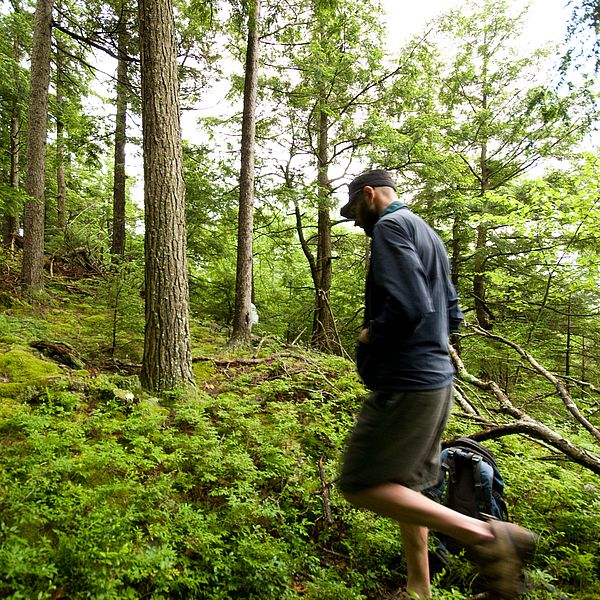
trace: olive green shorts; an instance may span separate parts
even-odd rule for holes
[[[343,492],[352,492],[383,483],[394,482],[418,491],[431,487],[437,482],[440,468],[441,439],[451,411],[453,400],[453,385],[434,390],[397,392],[383,391],[372,392],[365,400],[354,429],[351,434],[344,458],[339,485]]]

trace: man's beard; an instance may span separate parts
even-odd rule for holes
[[[375,209],[372,209],[364,205],[362,205],[360,209],[360,227],[362,227],[368,237],[372,237],[373,232],[375,225],[379,219],[379,215]]]

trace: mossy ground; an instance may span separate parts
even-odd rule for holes
[[[404,582],[404,568],[397,525],[350,507],[336,490],[335,481],[344,444],[364,392],[349,361],[263,342],[257,355],[224,356],[225,337],[216,327],[193,324],[196,388],[154,397],[141,390],[135,373],[115,372],[123,363],[111,362],[112,327],[106,327],[108,309],[89,302],[89,284],[49,289],[44,305],[15,301],[0,320],[0,513],[0,597],[16,599],[232,598],[341,600],[381,598]],[[600,490],[594,477],[576,466],[544,462],[544,449],[514,437],[491,444],[505,476],[512,515],[541,534],[540,550],[530,576],[535,588],[526,595],[530,600],[560,598],[567,592],[580,600],[598,598]],[[436,577],[436,597],[460,600],[478,588],[471,568],[459,558]],[[62,367],[27,346],[40,337],[64,340],[80,352],[88,370],[73,371]],[[132,328],[118,333],[128,348],[119,355],[123,361],[139,356],[139,318],[134,316]],[[465,426],[454,418],[448,435],[465,433]],[[95,322],[93,340],[85,339],[84,323]],[[319,464],[324,468],[327,495],[323,493]],[[327,522],[325,502],[334,518]]]

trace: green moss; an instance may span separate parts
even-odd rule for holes
[[[62,375],[60,367],[54,363],[37,357],[20,347],[15,347],[0,356],[0,397],[16,398],[27,387],[42,385],[49,383],[56,378]]]
[[[216,373],[216,369],[213,363],[209,361],[204,361],[202,362],[197,362],[193,363],[193,371],[195,379],[199,383],[205,381],[209,381],[215,377]]]

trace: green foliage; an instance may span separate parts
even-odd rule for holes
[[[20,214],[24,204],[28,198],[27,194],[19,188],[15,188],[0,181],[0,213],[2,214],[16,216]]]
[[[351,508],[334,487],[342,451],[363,393],[351,363],[338,357],[286,351],[270,342],[253,358],[219,356],[220,339],[213,328],[194,323],[194,345],[205,359],[195,362],[196,391],[187,390],[157,398],[142,393],[137,376],[70,373],[34,356],[23,347],[4,353],[3,379],[19,377],[20,392],[0,401],[0,583],[0,595],[9,598],[190,598],[207,599],[378,598],[403,584],[405,568],[397,524]],[[526,599],[552,600],[567,591],[580,600],[591,598],[600,581],[597,513],[600,506],[600,491],[594,477],[578,467],[546,458],[547,450],[516,438],[490,442],[506,480],[511,516],[541,534],[540,549],[530,576],[536,585]],[[44,317],[49,338],[73,328],[66,317],[67,309],[98,327],[94,314],[103,311],[104,294],[97,294],[92,308],[86,283],[66,303],[63,289],[62,313],[52,303],[52,287],[43,308],[17,304],[5,320],[10,334],[27,343],[27,327]],[[459,557],[435,578],[436,597],[461,600],[479,585],[471,567]],[[319,462],[324,471],[333,523],[326,522]],[[452,419],[447,436],[469,433],[460,419]],[[124,339],[133,322],[126,318],[122,323]],[[72,335],[82,342],[89,333]]]
[[[570,67],[580,70],[587,65],[589,71],[595,75],[598,71],[600,66],[600,41],[598,36],[600,15],[599,6],[597,0],[578,0],[567,5],[572,10],[568,25],[568,47],[562,59],[561,71],[568,73]]]
[[[519,58],[507,45],[519,22],[503,2],[472,6],[473,10],[448,16],[436,32],[454,42],[436,47],[432,39],[413,41],[385,71],[378,3],[327,2],[264,5],[256,180],[254,298],[261,319],[254,332],[263,338],[252,361],[220,355],[234,304],[238,157],[237,118],[206,121],[206,146],[185,148],[185,171],[195,364],[197,392],[181,391],[155,399],[141,392],[137,378],[100,374],[107,364],[134,370],[143,353],[142,237],[130,231],[127,263],[110,266],[108,253],[112,184],[106,124],[83,103],[90,79],[69,62],[65,104],[59,109],[67,128],[68,227],[66,233],[56,231],[54,177],[48,177],[47,248],[55,268],[63,255],[72,267],[82,255],[94,259],[105,275],[76,283],[49,273],[46,296],[31,306],[3,286],[19,268],[2,255],[0,334],[0,596],[11,598],[303,598],[339,600],[380,597],[403,582],[405,569],[396,525],[350,508],[330,484],[331,525],[324,518],[320,460],[331,484],[363,391],[349,362],[316,354],[286,354],[277,342],[309,339],[314,296],[310,271],[299,244],[293,210],[300,209],[309,249],[315,249],[318,206],[335,211],[336,197],[316,186],[317,114],[329,119],[329,174],[337,177],[362,154],[373,164],[401,170],[401,189],[452,245],[463,305],[471,310],[474,277],[484,272],[488,307],[495,317],[495,330],[523,345],[552,370],[598,384],[598,157],[571,157],[571,149],[593,116],[590,90],[556,89],[542,53]],[[551,600],[567,593],[580,600],[596,598],[600,584],[597,481],[586,472],[528,441],[507,438],[495,444],[514,518],[542,534],[527,599]],[[462,339],[462,356],[471,371],[498,382],[518,405],[586,448],[595,449],[588,437],[580,437],[549,384],[536,381],[509,349],[479,337]],[[330,301],[344,345],[351,352],[360,322],[367,249],[362,235],[338,225],[332,232],[333,282]],[[188,57],[181,84],[188,101],[198,98],[198,86],[216,70],[222,31],[208,2],[177,3],[180,41]],[[26,96],[27,74],[13,41],[29,48],[30,14],[16,12],[0,17],[1,142],[7,150],[11,112]],[[436,598],[464,600],[478,585],[472,568],[459,557],[434,579]],[[36,339],[62,339],[78,349],[91,371],[72,374],[26,349]],[[535,181],[516,180],[531,164],[553,155],[571,158],[570,167]],[[23,195],[8,186],[7,152],[0,162],[0,213],[19,214]],[[105,30],[114,30],[115,7],[71,7],[64,11],[89,30],[98,13],[110,12]],[[234,46],[243,43],[245,2],[234,2],[232,14]],[[597,420],[597,398],[581,386],[583,412]],[[462,420],[453,419],[447,436],[469,433]],[[494,28],[509,35],[492,52]],[[138,209],[129,203],[129,226],[135,227]],[[210,67],[190,78],[192,63]],[[49,144],[48,174],[57,166]],[[243,78],[235,73],[233,99]]]
[[[104,340],[98,342],[101,346],[108,344],[108,352],[111,357],[140,362],[141,358],[139,351],[142,344],[144,331],[143,272],[143,265],[132,260],[112,265],[111,270],[103,280],[97,291],[97,299],[106,306],[104,318],[100,323],[96,323],[95,332],[96,336],[101,335]]]
[[[309,597],[361,598],[363,585],[375,586],[382,569],[379,561],[399,552],[398,541],[391,543],[387,525],[372,527],[373,518],[350,510],[337,495],[332,495],[332,504],[346,522],[329,527],[323,523],[317,460],[326,453],[334,458],[325,463],[332,478],[342,438],[352,421],[349,410],[359,389],[349,364],[315,357],[311,371],[305,373],[302,361],[267,360],[260,369],[231,368],[197,384],[213,394],[186,395],[167,403],[142,395],[134,379],[99,377],[78,393],[61,387],[48,389],[36,402],[19,405],[0,423],[0,436],[7,450],[2,457],[3,506],[0,593],[6,597],[50,597],[59,593],[72,597],[138,598],[145,596],[176,598],[295,598],[295,589],[305,589]],[[368,569],[360,576],[337,563],[338,550],[351,549],[353,562],[368,559]],[[381,547],[372,557],[371,545]]]
[[[488,231],[488,256],[485,262],[487,286],[486,304],[493,315],[497,331],[524,347],[554,372],[567,374],[580,380],[597,381],[596,361],[592,359],[598,345],[597,307],[599,303],[597,277],[599,215],[596,196],[591,191],[596,186],[597,156],[583,155],[568,169],[549,173],[546,177],[507,187],[502,191],[485,195],[489,206],[494,206],[495,216],[485,216],[490,227]],[[507,351],[481,351],[478,341],[474,341],[473,354],[478,354],[477,367],[472,370],[507,382],[519,371],[513,355],[511,365],[505,362]],[[461,296],[468,299],[470,281],[462,280],[460,288]]]

